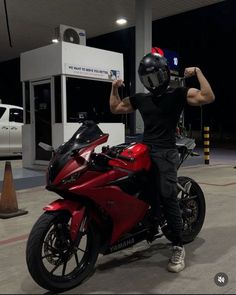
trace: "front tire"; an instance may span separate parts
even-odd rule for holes
[[[74,246],[70,236],[69,228],[71,217],[69,213],[65,211],[57,211],[55,212],[46,212],[40,217],[31,230],[27,244],[26,253],[26,260],[29,272],[36,283],[45,289],[53,291],[60,292],[73,288],[80,284],[84,279],[88,277],[93,273],[95,264],[98,256],[100,244],[100,237],[93,224],[89,222],[80,241],[76,247]]]
[[[192,242],[196,237],[200,231],[203,225],[205,218],[206,207],[204,195],[202,190],[198,184],[192,179],[188,177],[178,177],[178,182],[181,186],[185,188],[190,187],[188,194],[184,194],[179,188],[178,191],[178,197],[180,208],[182,212],[183,222],[183,242],[184,244]],[[162,231],[165,236],[169,241],[173,242],[173,235],[168,226],[169,225],[162,226]],[[190,216],[185,216],[184,211],[186,212],[186,210],[191,210]]]

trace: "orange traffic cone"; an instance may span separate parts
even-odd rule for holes
[[[12,173],[11,162],[7,161],[5,165],[5,169],[3,183],[2,192],[0,202],[0,218],[9,218],[21,215],[27,214],[29,212],[27,211],[18,209],[18,205],[16,197],[16,193],[14,185]]]

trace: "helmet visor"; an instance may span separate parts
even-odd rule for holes
[[[151,88],[153,89],[158,87],[164,83],[164,82],[168,80],[168,74],[167,72],[160,69],[158,72],[154,73],[149,73],[140,77],[141,79],[141,81],[145,87],[150,89]]]
[[[159,86],[160,84],[158,77],[156,73],[149,73],[151,74],[144,75],[141,77],[141,81],[146,88],[155,88]]]

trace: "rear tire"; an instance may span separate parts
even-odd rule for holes
[[[53,291],[60,292],[73,288],[80,284],[83,280],[91,275],[94,271],[94,266],[97,260],[100,244],[100,238],[93,224],[89,222],[83,236],[80,241],[77,248],[74,248],[70,237],[69,224],[71,217],[69,213],[65,211],[58,211],[56,212],[46,212],[40,217],[31,230],[27,244],[26,253],[26,260],[29,272],[36,283],[40,285],[42,288]]]
[[[184,244],[192,242],[196,237],[200,231],[203,225],[205,219],[205,215],[206,207],[204,195],[202,190],[198,184],[192,179],[188,177],[178,177],[178,181],[180,185],[184,187],[191,181],[191,186],[190,190],[189,195],[184,195],[179,188],[178,191],[178,198],[181,209],[187,208],[192,210],[192,215],[188,217],[183,216],[183,242]],[[168,224],[162,228],[162,232],[169,241],[173,242],[173,235],[168,226]],[[194,196],[196,197],[192,199],[188,199]]]

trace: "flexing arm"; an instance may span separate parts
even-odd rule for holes
[[[207,80],[200,69],[197,67],[190,67],[185,69],[184,75],[186,78],[189,77],[196,75],[198,79],[200,86],[200,90],[195,88],[191,88],[188,90],[187,97],[188,104],[194,106],[200,106],[206,104],[212,103],[215,99],[215,96],[208,81]]]
[[[114,80],[112,83],[112,85],[110,97],[110,109],[113,114],[124,114],[133,112],[134,110],[131,104],[130,105],[129,97],[127,97],[122,100],[121,100],[119,95],[118,88],[122,86],[123,85],[123,81],[121,80]]]

